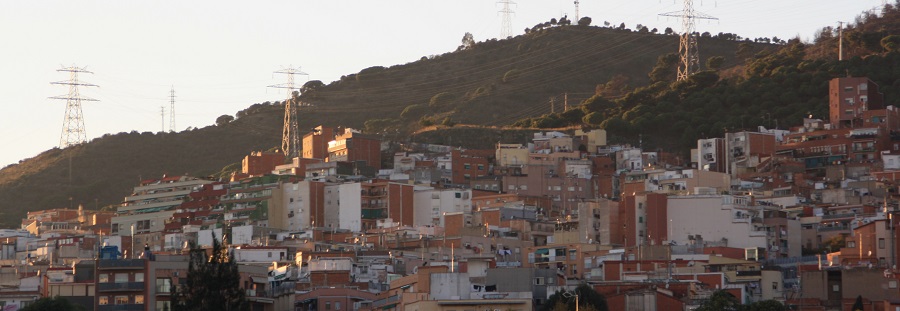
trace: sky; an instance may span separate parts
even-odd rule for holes
[[[421,57],[454,51],[467,31],[479,42],[500,36],[502,26],[501,3],[493,0],[433,1],[429,0],[353,1],[344,0],[240,1],[201,1],[44,0],[40,1],[0,1],[0,147],[0,168],[59,146],[67,102],[48,98],[68,94],[68,87],[49,83],[70,79],[67,73],[56,70],[74,65],[93,72],[80,74],[79,81],[99,86],[79,88],[82,96],[99,100],[82,102],[84,123],[88,140],[107,134],[169,130],[170,88],[175,90],[175,129],[210,126],[219,115],[232,114],[253,104],[284,99],[286,91],[266,86],[285,83],[287,77],[273,72],[297,66],[309,76],[296,76],[298,86],[308,80],[319,80],[328,83],[371,66],[389,66],[417,61]],[[719,18],[712,21],[698,20],[695,29],[700,32],[731,32],[747,38],[768,37],[812,39],[816,31],[825,26],[836,26],[838,21],[853,21],[861,12],[879,9],[884,0],[693,0],[695,10]],[[658,29],[681,29],[681,20],[658,14],[683,10],[683,0],[580,0],[578,15],[591,17],[594,25],[625,23],[632,30],[639,24]],[[513,35],[522,35],[524,28],[566,15],[575,21],[576,9],[573,0],[515,0],[510,28]]]

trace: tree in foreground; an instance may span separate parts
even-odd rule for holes
[[[84,311],[85,309],[82,305],[73,304],[69,301],[61,297],[57,296],[58,297],[48,298],[47,297],[39,299],[25,307],[19,310],[22,311]]]
[[[184,286],[177,289],[173,283],[171,311],[191,311],[222,310],[227,311],[248,310],[249,308],[243,291],[240,287],[240,277],[237,265],[233,257],[220,243],[213,235],[212,253],[208,255],[205,250],[192,243],[190,251],[188,272]]]
[[[572,311],[576,310],[576,302],[575,293],[578,296],[578,309],[586,311],[608,311],[608,306],[605,297],[586,284],[580,284],[574,291],[574,293],[559,291],[549,297],[546,303],[539,309],[543,311]]]

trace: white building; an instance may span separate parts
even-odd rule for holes
[[[767,226],[762,222],[763,214],[760,206],[749,206],[749,198],[726,195],[692,195],[690,196],[669,196],[667,202],[668,207],[667,214],[669,218],[669,233],[668,238],[678,245],[688,245],[700,240],[711,243],[718,243],[724,246],[739,248],[765,248],[767,244]]]
[[[325,220],[324,227],[346,229],[356,232],[361,231],[361,217],[362,213],[361,208],[361,197],[362,189],[360,183],[344,183],[346,184],[329,185],[325,186],[324,202]]]

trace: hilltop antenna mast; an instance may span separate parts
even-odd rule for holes
[[[170,124],[169,129],[170,127],[170,132],[176,132],[175,111],[175,95],[174,86],[172,86],[170,90]]]
[[[574,2],[576,15],[575,19],[576,23],[580,20],[579,0],[575,0]]]
[[[64,148],[80,144],[86,142],[86,133],[84,124],[81,101],[98,101],[94,99],[80,96],[78,86],[88,86],[97,87],[97,85],[81,82],[78,80],[78,73],[93,73],[84,69],[87,67],[80,68],[73,65],[70,67],[63,67],[56,71],[69,73],[69,80],[54,82],[50,84],[64,85],[68,85],[68,94],[58,96],[50,97],[50,99],[55,99],[66,100],[66,109],[60,141],[60,148]]]
[[[298,68],[289,67],[273,73],[286,74],[288,78],[287,83],[268,86],[275,88],[282,88],[287,89],[287,98],[285,101],[285,109],[282,142],[282,150],[288,159],[292,159],[300,155],[301,141],[301,137],[299,131],[299,122],[298,118],[299,102],[294,99],[293,91],[298,89],[294,85],[294,75],[309,75],[303,72]]]
[[[718,20],[718,18],[693,10],[693,0],[684,0],[684,7],[682,11],[677,11],[659,14],[660,16],[675,17],[681,17],[683,32],[680,37],[679,52],[681,58],[679,65],[677,76],[678,81],[684,80],[697,71],[699,67],[699,52],[698,48],[697,37],[694,33],[695,24],[693,20],[697,19]]]
[[[505,39],[512,36],[511,27],[511,16],[515,12],[511,10],[510,5],[516,5],[516,3],[512,1],[508,0],[502,0],[497,3],[503,4],[503,8],[498,12],[503,15],[502,19],[501,30],[501,39]]]

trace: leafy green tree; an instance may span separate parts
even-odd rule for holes
[[[705,301],[695,310],[698,311],[737,311],[741,310],[742,306],[735,296],[724,290],[718,290],[713,293],[709,299]]]
[[[539,310],[546,311],[576,311],[575,294],[578,298],[578,310],[609,311],[605,297],[596,291],[590,286],[586,284],[582,284],[575,288],[574,293],[568,292],[558,291],[549,297],[547,301]]]
[[[880,43],[882,47],[883,47],[885,51],[891,52],[900,50],[900,35],[890,35],[881,39]]]
[[[207,254],[206,250],[200,248],[195,244],[191,245],[188,271],[185,285],[179,289],[173,285],[172,306],[172,311],[201,311],[224,310],[228,311],[249,310],[249,306],[246,300],[243,290],[240,286],[240,276],[237,265],[232,254],[225,250],[213,234],[213,243],[211,253]]]
[[[82,305],[73,304],[69,301],[61,297],[57,296],[52,298],[45,297],[37,300],[25,307],[19,310],[22,311],[82,311],[86,310]]]
[[[758,301],[744,306],[742,310],[745,311],[786,311],[787,309],[785,305],[778,301],[774,300],[765,300],[761,301]]]
[[[234,121],[235,118],[233,116],[229,115],[225,114],[227,115],[222,115],[218,117],[215,121],[217,126],[223,126],[228,124],[233,121]]]
[[[677,69],[678,57],[675,53],[672,53],[659,56],[657,63],[649,74],[651,82],[671,81],[675,80]]]
[[[858,296],[855,302],[851,308],[852,311],[861,311],[865,310],[863,300],[861,295],[858,295]]]
[[[723,64],[725,60],[723,56],[713,56],[709,58],[708,58],[706,62],[706,67],[711,70],[719,70]]]

